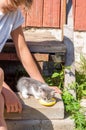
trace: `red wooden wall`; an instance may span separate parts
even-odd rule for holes
[[[60,27],[60,23],[61,9],[60,0],[44,0],[44,4],[43,15],[43,27]]]
[[[53,28],[51,27],[56,28],[61,28],[65,21],[63,20],[66,18],[62,18],[65,16],[65,13],[63,17],[64,10],[63,12],[64,8],[65,7],[61,7],[63,6],[62,3],[65,3],[63,2],[67,0],[33,0],[33,4],[30,10],[26,13],[24,13],[25,20],[24,27],[26,26],[27,28],[27,26],[32,27],[46,27]],[[73,11],[74,17],[74,28],[75,30],[86,31],[86,0],[71,0],[73,1],[73,5],[74,9]]]
[[[86,31],[86,0],[73,0],[74,12],[74,26],[75,30]]]
[[[26,13],[24,13],[25,21],[24,26],[43,27],[51,27],[60,28],[61,16],[61,0],[33,0],[33,3],[31,9]]]

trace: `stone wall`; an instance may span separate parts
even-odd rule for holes
[[[86,32],[82,32],[76,31],[78,32],[74,32],[74,44],[75,54],[75,58],[76,68],[78,64],[79,66],[81,61],[80,58],[81,53],[85,58],[86,56]]]

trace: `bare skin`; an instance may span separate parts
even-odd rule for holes
[[[1,93],[3,83],[4,79],[4,73],[2,69],[0,67],[0,130],[7,130],[7,128],[4,118],[3,114],[4,112],[4,99]]]
[[[0,94],[0,130],[7,130],[6,122],[5,122],[3,114],[4,112],[4,99],[1,93]]]

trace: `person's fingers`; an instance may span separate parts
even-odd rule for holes
[[[15,105],[14,108],[14,112],[19,112],[19,110],[18,105]]]
[[[10,111],[10,105],[6,105],[7,113],[11,112]]]
[[[21,113],[22,109],[22,106],[20,102],[18,104],[14,105],[8,105],[6,106],[8,114],[10,112],[17,112]]]
[[[53,85],[52,89],[55,90],[56,93],[58,93],[62,94],[62,92],[58,87],[54,86]]]
[[[55,88],[55,90],[56,92],[61,94],[62,92],[59,88]]]
[[[15,108],[14,105],[7,105],[7,110],[8,114],[10,112],[15,112]]]
[[[11,105],[10,108],[10,112],[14,112],[15,110],[14,105]]]
[[[22,109],[22,105],[19,101],[18,103],[18,112],[21,113]]]

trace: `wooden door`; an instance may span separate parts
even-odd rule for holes
[[[51,27],[60,28],[60,24],[61,20],[60,22],[61,14],[61,0],[33,0],[33,3],[31,9],[24,14],[25,20],[24,26],[35,27],[46,27],[53,28]]]
[[[74,28],[75,30],[86,31],[86,0],[73,0],[73,5],[74,9],[73,13],[74,11]]]

